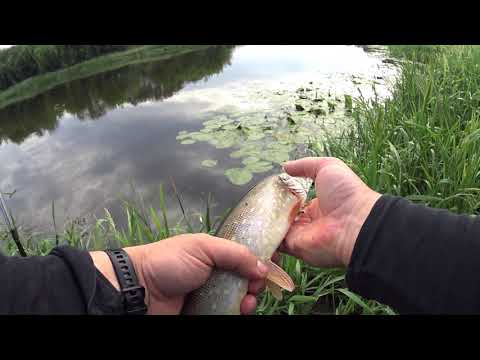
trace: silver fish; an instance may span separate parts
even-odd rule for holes
[[[283,270],[272,262],[271,258],[283,240],[289,228],[303,206],[307,198],[308,192],[312,184],[312,179],[294,177],[284,173],[268,177],[258,184],[247,193],[225,219],[215,236],[235,241],[246,246],[270,267],[270,271],[267,282],[275,296],[279,297],[280,287],[291,291],[295,288],[293,282]],[[240,315],[240,304],[247,292],[248,284],[247,280],[229,272],[214,269],[211,276],[203,286],[189,295],[181,313],[189,315]]]

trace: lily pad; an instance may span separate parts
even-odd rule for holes
[[[275,143],[272,143],[267,146],[267,150],[269,150],[279,152],[288,153],[293,150],[295,149],[295,147],[291,142],[287,144],[283,144],[279,142]]]
[[[230,154],[230,157],[233,158],[240,158],[246,155],[246,151],[245,153],[244,149],[240,149],[240,150],[235,151]]]
[[[229,138],[213,138],[215,139],[210,139],[208,142],[216,148],[219,149],[224,149],[229,148],[235,145],[235,139],[233,138],[227,139]]]
[[[183,145],[187,145],[196,143],[196,141],[191,139],[186,139],[188,140],[184,140],[180,143]]]
[[[291,141],[291,137],[289,133],[280,132],[274,135],[274,136],[280,144],[285,145],[289,144]]]
[[[266,172],[273,169],[273,165],[269,162],[265,161],[258,161],[260,162],[255,162],[247,165],[246,168],[247,169],[251,172],[254,173],[261,173]]]
[[[248,140],[253,141],[259,140],[264,138],[265,136],[265,134],[261,132],[254,132],[252,131],[248,133]]]
[[[225,130],[232,130],[236,129],[237,125],[231,124],[226,124],[228,125],[224,125],[223,128]]]
[[[180,134],[179,132],[179,134],[176,138],[176,140],[182,141],[183,140],[190,138],[190,134],[186,133]]]
[[[232,158],[239,158],[251,156],[258,156],[263,150],[263,145],[259,143],[249,144],[247,143],[238,150],[235,151],[230,154],[231,159]]]
[[[281,152],[273,150],[266,150],[268,151],[264,151],[261,155],[261,158],[264,160],[280,164],[289,160],[289,154],[286,152]]]
[[[250,165],[254,163],[260,162],[261,161],[260,158],[259,158],[255,156],[250,156],[242,160],[242,164],[244,164],[246,166]]]
[[[212,168],[210,167],[215,167],[217,165],[218,161],[216,160],[207,159],[207,160],[202,161],[201,165],[205,167]]]
[[[200,141],[208,141],[212,136],[211,134],[207,134],[199,132],[194,132],[196,133],[192,133],[190,136],[193,140]]]
[[[253,176],[251,172],[245,168],[233,168],[225,171],[225,174],[229,180],[232,184],[241,186],[246,184],[252,180]]]
[[[206,127],[220,127],[220,126],[229,124],[234,121],[233,120],[226,118],[228,117],[223,116],[216,119],[214,119],[203,122],[203,125]]]

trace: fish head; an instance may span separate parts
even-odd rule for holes
[[[303,204],[307,199],[308,193],[313,183],[313,179],[302,177],[295,177],[291,176],[286,173],[283,173],[278,176],[280,181],[286,186],[288,190],[301,199]]]

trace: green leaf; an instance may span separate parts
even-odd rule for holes
[[[187,145],[196,143],[196,141],[194,140],[188,139],[181,142],[182,145]]]
[[[231,183],[235,185],[240,185],[238,186],[244,185],[251,181],[253,177],[251,172],[244,168],[233,168],[228,170],[227,171],[226,169],[225,174]]]
[[[357,295],[353,293],[346,289],[338,289],[336,290],[347,296],[348,298],[361,307],[369,313],[371,313],[371,310],[369,306]]]
[[[199,132],[195,132],[197,133],[193,133],[189,136],[194,140],[199,141],[207,141],[211,139],[212,137],[212,135],[211,134],[207,134]]]
[[[286,152],[280,152],[272,150],[267,150],[261,155],[262,159],[268,161],[280,164],[289,160],[289,154]]]
[[[249,165],[260,161],[260,159],[254,156],[249,156],[251,157],[248,157],[242,160],[242,163],[247,166]]]
[[[296,295],[290,298],[289,301],[292,302],[300,304],[301,303],[307,303],[316,302],[318,297],[314,296]]]
[[[218,161],[216,160],[207,159],[207,160],[202,161],[201,165],[204,167],[209,167],[207,168],[215,167],[217,165]]]
[[[246,164],[246,169],[253,173],[261,173],[266,172],[272,169],[273,169],[273,165],[269,162],[265,161],[260,161],[258,162],[251,163],[247,165]]]

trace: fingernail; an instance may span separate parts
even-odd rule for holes
[[[263,263],[259,260],[257,261],[257,265],[258,271],[259,271],[261,275],[265,275],[269,272],[269,268]]]

